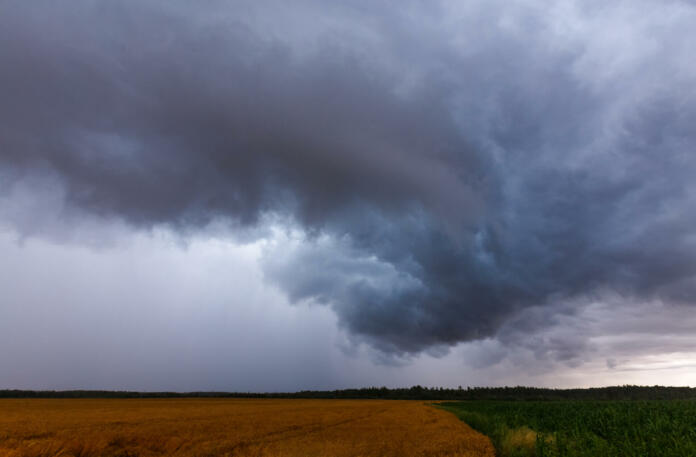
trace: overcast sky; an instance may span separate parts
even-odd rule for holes
[[[164,1],[3,1],[0,19],[0,388],[280,391],[386,385],[534,385],[560,387],[628,384],[696,385],[696,26],[696,4],[689,0],[571,1],[496,0],[446,1]]]

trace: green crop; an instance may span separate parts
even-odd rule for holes
[[[475,429],[489,436],[501,457],[692,457],[696,456],[696,402],[689,400],[647,401],[473,401],[439,404],[443,408],[452,412]]]

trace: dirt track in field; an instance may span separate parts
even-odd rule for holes
[[[69,399],[0,399],[0,456],[25,457],[71,456],[88,457],[210,456],[307,457],[313,456],[340,457],[356,456],[493,457],[495,452],[488,438],[474,431],[451,414],[418,401],[335,400],[167,399],[125,399],[103,400]]]

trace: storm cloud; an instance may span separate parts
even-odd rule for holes
[[[180,233],[194,233],[222,220],[233,231],[272,227],[285,242],[266,245],[261,261],[265,277],[292,301],[327,305],[352,337],[387,355],[442,354],[460,342],[493,340],[518,345],[524,336],[556,324],[559,316],[578,314],[609,294],[618,307],[657,302],[674,308],[696,304],[696,63],[696,7],[687,1],[535,2],[362,2],[357,0],[330,6],[317,2],[208,2],[205,6],[174,2],[7,2],[0,17],[0,188],[4,220],[26,235],[51,236],[58,224],[10,207],[10,201],[33,191],[52,196],[30,211],[51,211],[51,205],[78,221],[96,217],[144,230],[165,226]],[[582,337],[527,342],[539,356],[572,361],[588,344]]]

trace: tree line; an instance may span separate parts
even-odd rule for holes
[[[565,400],[651,400],[696,399],[696,388],[686,387],[642,386],[628,385],[596,388],[558,389],[519,386],[511,387],[473,387],[459,388],[426,387],[417,385],[407,388],[372,387],[326,391],[272,392],[263,393],[251,392],[151,392],[92,390],[66,390],[62,391],[46,390],[0,390],[0,398],[286,398],[309,399],[370,399],[453,400],[525,400],[542,401]]]

